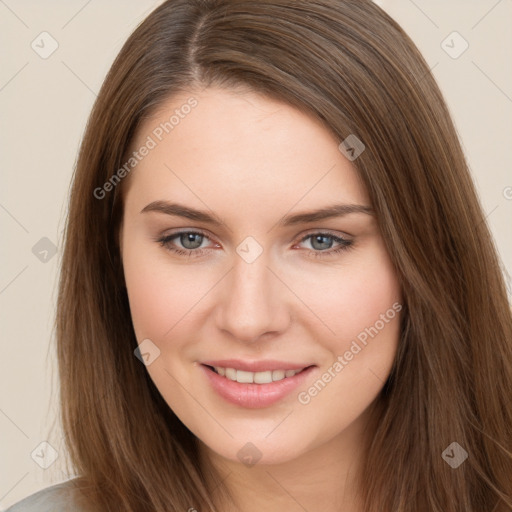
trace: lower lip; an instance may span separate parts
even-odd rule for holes
[[[278,381],[265,384],[243,383],[239,383],[226,378],[216,373],[208,367],[201,364],[200,366],[207,377],[211,385],[216,392],[227,401],[238,406],[249,408],[262,408],[267,407],[277,402],[290,393],[306,380],[315,368],[315,366],[311,366],[292,377],[285,378]]]

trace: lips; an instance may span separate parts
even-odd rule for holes
[[[284,399],[295,389],[306,381],[317,368],[316,365],[302,365],[279,361],[246,362],[231,360],[209,361],[199,365],[207,382],[216,393],[225,400],[237,406],[248,408],[261,408],[268,407]],[[239,371],[243,374],[251,373],[255,370],[245,370],[239,367],[250,368],[256,368],[254,375],[270,373],[270,370],[281,372],[296,370],[297,372],[292,376],[283,378],[277,381],[265,382],[262,376],[262,383],[250,382],[238,382],[216,372],[214,366],[221,368],[225,367],[219,365],[232,365],[227,367],[234,371],[237,376]]]
[[[237,359],[227,359],[225,360],[217,360],[203,361],[202,364],[211,367],[232,368],[236,370],[240,370],[254,373],[261,372],[279,370],[302,370],[314,364],[308,363],[302,364],[276,360],[249,361],[245,361]]]
[[[207,367],[212,369],[219,375],[225,377],[230,380],[242,383],[256,383],[261,384],[279,381],[285,378],[289,378],[302,371],[303,370],[278,370],[258,372],[250,372],[243,370],[237,370],[233,368],[213,367]]]

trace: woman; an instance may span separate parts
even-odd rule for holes
[[[132,34],[114,63],[98,96],[81,148],[71,195],[59,294],[57,333],[63,423],[75,478],[11,510],[29,510],[48,498],[54,509],[148,511],[166,510],[239,511],[265,510],[503,512],[512,508],[512,319],[496,253],[456,133],[438,87],[414,44],[388,15],[369,1],[289,1],[171,0],[158,7]]]

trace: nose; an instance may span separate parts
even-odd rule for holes
[[[248,263],[235,254],[233,267],[224,279],[220,300],[217,309],[217,327],[235,339],[246,342],[256,342],[265,335],[277,335],[286,329],[290,320],[290,311],[288,301],[291,296],[285,286],[268,266],[269,262],[264,253],[251,263]]]

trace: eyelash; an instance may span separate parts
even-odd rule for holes
[[[330,238],[341,245],[336,249],[330,249],[321,251],[309,250],[309,254],[314,253],[309,257],[318,258],[323,258],[335,255],[353,248],[353,242],[327,232],[314,232],[306,235],[298,242],[301,243],[310,238],[317,236],[322,236]],[[157,238],[156,240],[161,246],[166,248],[169,251],[181,256],[196,257],[202,256],[208,250],[204,249],[181,249],[170,246],[170,241],[176,238],[183,234],[193,234],[200,235],[208,239],[210,238],[204,232],[198,231],[181,231],[172,234]]]

